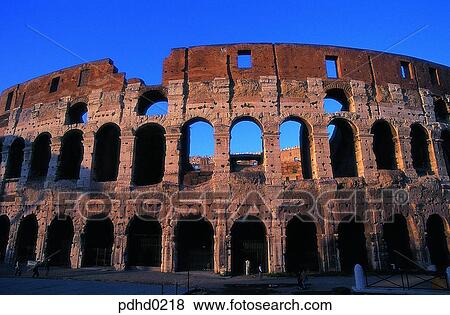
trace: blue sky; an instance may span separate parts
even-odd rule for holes
[[[325,44],[380,50],[415,56],[450,66],[450,1],[291,1],[214,1],[210,0],[184,1],[175,0],[167,1],[79,1],[46,1],[42,3],[35,1],[10,1],[2,3],[0,35],[1,44],[0,55],[0,90],[39,75],[82,62],[110,57],[121,72],[126,72],[128,78],[137,77],[144,79],[147,84],[157,84],[161,83],[162,62],[172,48],[206,44],[248,42],[281,42]],[[243,139],[242,144],[255,142]],[[205,146],[200,142],[198,152]],[[251,151],[255,148],[242,148]]]

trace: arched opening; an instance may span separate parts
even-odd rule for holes
[[[165,153],[166,148],[165,139],[165,134],[164,130],[161,126],[154,124],[148,124],[141,127],[136,131],[135,140],[135,145],[133,179],[134,184],[138,186],[156,184],[162,181],[164,173]]]
[[[314,223],[308,218],[296,216],[288,222],[286,229],[286,255],[285,253],[286,269],[287,272],[295,273],[301,270],[319,271],[318,247],[317,244],[316,227]]]
[[[66,132],[62,139],[60,155],[59,154],[58,174],[57,178],[60,180],[70,180],[79,178],[80,169],[84,151],[83,144],[83,138],[81,130],[73,130]]]
[[[233,225],[231,229],[231,272],[236,275],[245,273],[246,261],[248,260],[250,264],[250,273],[258,273],[258,266],[261,265],[263,272],[267,272],[268,257],[267,252],[267,247],[266,230],[264,224],[260,219],[250,216],[249,216],[238,219]]]
[[[418,176],[422,176],[431,174],[430,154],[429,150],[428,141],[428,135],[425,129],[419,124],[413,124],[411,127],[410,138],[411,136],[411,155],[414,169],[415,169]]]
[[[444,160],[448,176],[450,176],[450,131],[448,130],[443,130],[441,134],[441,143]]]
[[[45,257],[49,260],[49,264],[56,266],[61,266],[70,267],[70,256],[72,245],[73,238],[74,234],[74,229],[73,225],[72,220],[69,216],[56,216],[52,221],[48,228],[47,235],[47,242],[45,252]]]
[[[182,129],[180,160],[180,183],[187,185],[196,185],[210,180],[212,176],[214,167],[213,161],[214,149],[214,130],[211,124],[205,120],[201,119],[196,119],[186,123]]]
[[[108,123],[102,126],[95,135],[94,156],[93,163],[94,181],[100,182],[115,181],[117,178],[119,165],[120,149],[120,128],[115,124]]]
[[[20,262],[25,262],[29,260],[36,260],[36,246],[38,231],[38,223],[35,214],[30,214],[22,219],[19,225],[16,242],[16,260]]]
[[[125,263],[127,267],[134,266],[138,266],[159,267],[161,263],[162,235],[162,231],[160,223],[153,218],[147,217],[134,216],[128,225],[127,238],[127,258]]]
[[[83,250],[82,255],[82,267],[97,266],[111,266],[111,261],[112,249],[114,238],[114,227],[112,222],[109,218],[102,216],[95,216],[87,220],[82,236],[82,246]]]
[[[13,179],[21,177],[21,170],[23,161],[24,153],[25,141],[21,138],[16,138],[12,143],[10,147],[7,162],[6,169],[4,177],[6,179]]]
[[[388,257],[388,262],[391,266],[393,265],[394,269],[399,268],[408,268],[412,267],[412,263],[407,260],[413,258],[410,246],[410,242],[408,229],[406,220],[404,216],[400,214],[396,214],[391,221],[383,224],[383,237],[385,241],[387,249]],[[405,255],[409,259],[405,258],[404,258]]]
[[[139,98],[137,104],[137,111],[138,115],[154,116],[155,115],[163,115],[167,114],[168,110],[168,102],[167,98],[162,91],[158,90],[151,90],[142,94]]]
[[[177,224],[175,232],[176,256],[176,271],[197,270],[212,270],[214,266],[213,262],[214,242],[214,232],[210,223],[204,218],[190,218],[186,219],[180,219]]]
[[[299,119],[290,118],[283,122],[280,127],[280,137],[281,159],[282,175],[285,180],[312,179],[311,153],[310,132],[307,125]]]
[[[88,117],[88,108],[86,103],[82,102],[78,102],[70,106],[67,111],[66,118],[66,124],[74,124],[83,123],[83,124],[87,123]]]
[[[327,90],[326,95],[323,102],[324,110],[327,113],[333,113],[343,111],[349,111],[349,101],[347,97],[347,96],[343,90],[338,88],[333,88],[335,89],[331,89]]]
[[[252,170],[262,171],[263,155],[263,151],[262,130],[258,124],[251,117],[243,117],[236,120],[231,126],[230,139],[230,163],[232,172],[246,170]]]
[[[364,227],[363,223],[356,222],[353,218],[351,221],[343,221],[338,224],[338,243],[341,271],[348,273],[353,272],[354,267],[357,263],[361,265],[365,268],[367,268],[368,264],[366,245],[366,240],[364,232]]]
[[[328,127],[328,132],[330,151],[331,164],[334,178],[345,177],[354,177],[358,176],[357,171],[357,166],[355,148],[355,135],[352,127],[349,122],[344,119],[336,118],[331,121]]]
[[[38,135],[33,144],[32,153],[30,174],[29,175],[30,179],[42,179],[46,177],[48,171],[49,163],[51,156],[51,148],[50,146],[51,142],[51,138],[50,134],[46,133],[41,133],[43,134]]]
[[[431,263],[436,266],[438,270],[445,270],[449,263],[449,254],[445,229],[444,223],[441,217],[437,214],[432,214],[434,215],[430,215],[426,223],[426,238],[427,246],[429,251]]]
[[[10,221],[7,215],[0,215],[0,263],[4,263],[6,255],[6,251],[8,243],[10,228]]]
[[[382,170],[393,170],[397,169],[396,152],[395,148],[394,135],[391,127],[389,123],[383,120],[377,120],[373,125],[371,129],[371,133],[373,136],[373,149],[376,159],[377,169]]]
[[[449,121],[449,115],[447,107],[447,105],[444,100],[440,99],[441,100],[436,100],[434,103],[434,109],[436,120],[436,121],[444,123],[448,123]]]

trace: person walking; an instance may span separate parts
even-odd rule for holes
[[[22,273],[21,268],[21,266],[18,260],[17,259],[15,266],[15,276],[19,276],[20,277]]]

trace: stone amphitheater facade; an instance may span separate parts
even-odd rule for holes
[[[166,272],[190,269],[209,269],[221,274],[242,273],[245,260],[249,260],[253,271],[259,264],[266,273],[292,272],[305,268],[322,272],[347,271],[357,262],[372,270],[388,270],[393,263],[402,266],[410,264],[446,266],[448,262],[449,234],[450,166],[448,105],[450,101],[450,68],[416,58],[372,51],[326,46],[286,44],[232,44],[173,49],[164,61],[162,85],[152,86],[119,72],[108,58],[63,69],[13,86],[2,92],[0,107],[1,158],[0,241],[1,259],[7,263],[50,258],[51,262],[76,268],[95,265],[110,266],[118,270],[142,265]],[[281,123],[292,119],[304,125],[307,134],[302,145],[302,178],[294,180],[283,179],[279,137]],[[230,155],[230,131],[236,123],[245,119],[255,123],[261,128],[263,149],[255,164],[237,169],[232,162],[240,157]],[[208,122],[214,129],[214,151],[212,171],[203,172],[189,168],[189,125],[198,121]],[[163,115],[145,115],[145,109],[160,101],[168,101],[168,113]],[[335,99],[343,105],[339,112],[325,112],[322,101],[326,98]],[[343,131],[331,142],[326,130],[330,124]],[[251,56],[251,66],[240,67],[237,62],[240,55]],[[336,75],[327,74],[326,61],[334,63]],[[87,111],[88,123],[82,123],[79,116]]]

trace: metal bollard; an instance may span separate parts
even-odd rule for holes
[[[361,290],[365,288],[365,278],[364,271],[361,265],[360,264],[356,264],[354,268],[355,285],[355,289],[357,290]]]

